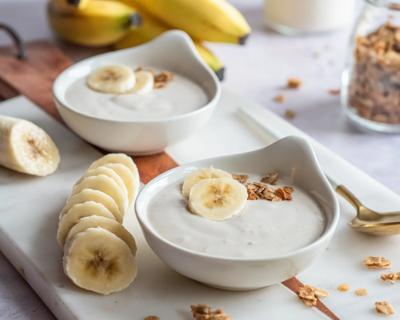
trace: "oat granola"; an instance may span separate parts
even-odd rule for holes
[[[243,184],[246,184],[248,180],[248,175],[240,174],[232,174],[233,179],[234,179]]]
[[[292,200],[292,194],[294,190],[293,187],[288,186],[280,187],[275,189],[271,188],[268,184],[261,182],[252,182],[246,184],[248,195],[248,200],[257,200],[280,201],[285,201]]]
[[[297,293],[299,298],[305,305],[310,306],[316,306],[318,301],[318,298],[325,297],[329,296],[328,292],[324,290],[313,287],[308,285],[303,285],[305,286],[300,287]]]
[[[274,171],[266,174],[261,180],[261,182],[273,185],[275,185],[279,178],[279,173],[275,171]]]
[[[369,256],[364,259],[364,265],[369,269],[386,269],[391,267],[391,262],[387,259],[383,257],[371,256]]]
[[[400,280],[400,272],[394,272],[396,273],[392,273],[382,274],[381,277],[382,280],[385,281],[393,283]]]
[[[400,28],[388,22],[382,25],[376,30],[365,36],[361,36],[356,39],[354,55],[355,63],[349,87],[348,97],[348,103],[361,117],[378,122],[395,124],[400,122],[400,93],[399,89],[400,81]]]
[[[297,89],[301,87],[302,83],[303,82],[299,79],[294,77],[292,77],[287,80],[287,87],[291,89]]]
[[[392,315],[396,312],[395,311],[392,305],[386,301],[382,301],[378,302],[375,302],[375,308],[377,313],[387,315]]]
[[[360,288],[358,289],[357,289],[354,291],[355,295],[360,296],[367,296],[368,294],[367,290],[364,288]]]
[[[203,304],[198,304],[196,305],[191,305],[191,310],[193,318],[193,320],[231,320],[233,319],[229,316],[221,309],[212,310],[212,309],[209,305]]]
[[[337,288],[337,290],[343,292],[347,292],[350,288],[348,284],[347,283],[344,283],[340,284]]]

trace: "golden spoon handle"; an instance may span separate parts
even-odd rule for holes
[[[339,194],[351,204],[354,208],[358,210],[362,205],[359,201],[355,196],[355,195],[350,192],[344,185],[338,185],[335,190]]]

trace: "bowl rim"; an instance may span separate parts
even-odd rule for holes
[[[335,231],[339,222],[340,212],[338,201],[334,193],[331,185],[322,170],[316,157],[315,153],[306,140],[297,136],[288,136],[278,140],[268,146],[255,150],[242,153],[217,157],[212,159],[220,159],[228,158],[234,156],[240,156],[264,150],[273,144],[278,143],[283,140],[293,139],[306,145],[310,152],[310,159],[318,172],[322,181],[327,189],[330,197],[332,198],[332,219],[330,223],[327,222],[323,231],[319,237],[307,245],[287,253],[281,255],[266,257],[239,257],[221,256],[203,253],[182,247],[164,238],[157,232],[147,225],[147,223],[142,216],[146,213],[141,213],[138,209],[143,201],[148,201],[142,199],[147,189],[161,180],[171,175],[177,174],[177,172],[182,171],[191,167],[197,167],[197,163],[211,159],[202,159],[185,165],[176,167],[169,170],[156,177],[150,181],[140,190],[135,203],[135,213],[144,234],[149,233],[164,244],[177,250],[196,257],[232,262],[260,262],[281,260],[304,254],[322,245],[325,241],[329,242]]]
[[[104,53],[89,57],[73,64],[62,71],[57,77],[53,83],[52,88],[52,96],[58,110],[63,108],[81,117],[92,120],[118,124],[141,124],[146,123],[153,124],[170,122],[184,119],[196,115],[214,107],[220,98],[221,94],[221,84],[217,77],[214,73],[203,60],[198,53],[191,38],[184,32],[179,30],[173,30],[171,31],[167,31],[154,39],[148,42],[138,46]],[[59,88],[62,84],[63,79],[67,73],[76,68],[78,68],[87,64],[94,60],[100,60],[107,59],[108,56],[124,52],[127,53],[134,51],[148,50],[154,46],[159,46],[161,41],[165,41],[166,38],[175,41],[182,41],[190,52],[193,59],[207,72],[210,77],[210,81],[215,88],[215,94],[209,98],[206,104],[190,112],[178,115],[174,115],[159,119],[139,119],[135,120],[113,119],[109,119],[88,114],[78,110],[66,102],[65,99],[61,99],[58,95]],[[197,83],[196,84],[204,88]]]

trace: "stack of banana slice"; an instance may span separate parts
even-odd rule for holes
[[[73,283],[82,288],[101,294],[108,294],[126,289],[135,278],[137,273],[137,267],[135,259],[137,249],[135,239],[122,225],[125,215],[132,210],[138,191],[140,183],[138,170],[132,159],[124,154],[108,154],[93,163],[82,177],[74,186],[71,194],[60,214],[57,235],[57,239],[60,246],[64,251],[63,264],[65,273]]]
[[[194,40],[199,53],[205,61],[216,73],[222,80],[224,73],[224,67],[219,58],[203,45],[203,41],[218,42],[237,44],[244,44],[250,34],[251,30],[243,16],[227,0],[199,0],[195,1],[179,0],[49,0],[48,15],[50,24],[53,29],[61,38],[74,43],[87,46],[105,46],[113,44],[118,48],[125,48],[142,44],[158,36],[166,30],[179,29],[188,33]]]
[[[231,174],[223,170],[212,168],[203,168],[190,173],[185,179],[182,188],[182,194],[187,199],[189,210],[194,214],[213,220],[226,220],[242,212],[246,204],[248,195],[246,187],[242,184],[233,178]]]

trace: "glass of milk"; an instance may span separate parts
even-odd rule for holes
[[[264,0],[264,19],[267,26],[283,34],[292,35],[304,33],[319,32],[329,31],[340,28],[350,23],[354,16],[356,4],[356,0]]]

